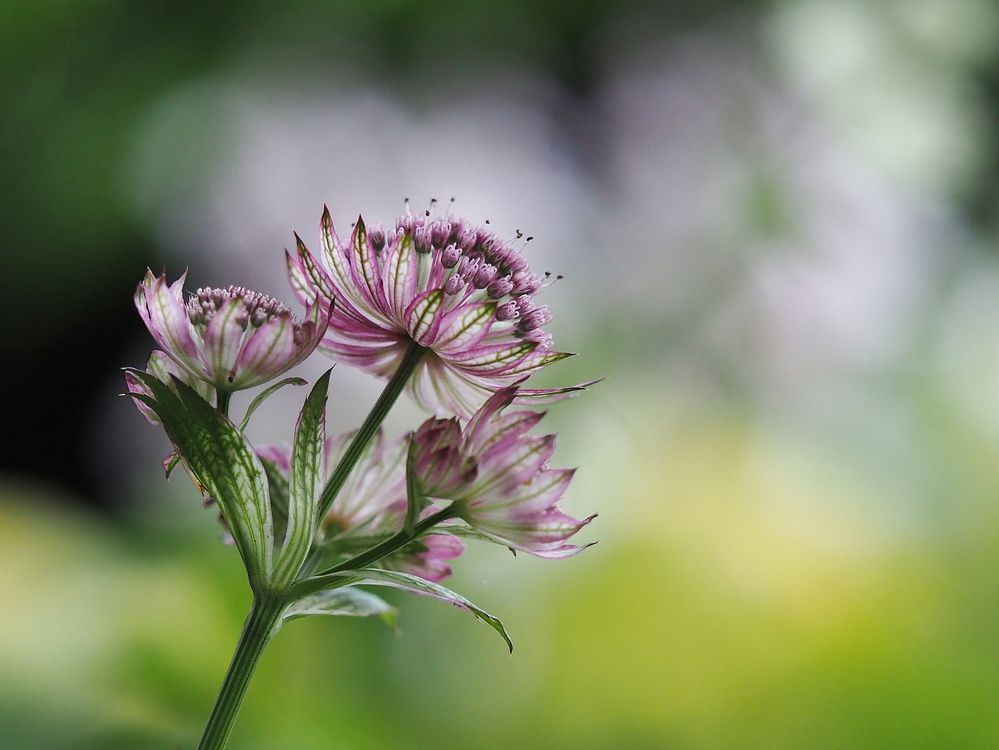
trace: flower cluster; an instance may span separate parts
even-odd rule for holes
[[[317,260],[300,239],[286,259],[292,290],[306,310],[301,320],[275,298],[237,286],[199,289],[185,299],[184,276],[172,283],[148,271],[135,292],[135,306],[157,345],[145,370],[126,371],[127,390],[144,416],[164,429],[174,446],[169,463],[181,462],[200,490],[217,503],[223,522],[246,566],[251,585],[278,614],[272,629],[284,619],[305,614],[383,614],[389,606],[356,585],[387,585],[437,597],[469,611],[508,638],[500,621],[440,585],[466,547],[462,539],[484,540],[545,558],[568,557],[584,548],[568,541],[594,517],[576,519],[558,506],[575,470],[549,467],[555,436],[530,434],[545,414],[528,407],[572,396],[591,384],[545,389],[525,387],[525,379],[569,354],[557,351],[544,328],[552,316],[535,298],[544,284],[514,246],[486,228],[453,217],[405,214],[389,231],[358,219],[346,244],[338,237],[328,210],[321,218],[322,255]],[[304,403],[291,445],[251,446],[243,431],[256,407],[280,386],[305,382],[291,377],[270,385],[251,401],[239,426],[228,414],[233,392],[269,383],[316,351],[389,380],[360,429],[327,437],[325,412],[330,372],[318,379]],[[404,390],[433,415],[414,431],[392,439],[381,432],[381,422]]]

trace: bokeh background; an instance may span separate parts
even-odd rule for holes
[[[607,376],[587,397],[553,408],[547,423],[559,432],[558,464],[582,466],[565,505],[601,517],[584,533],[602,543],[573,560],[555,564],[476,547],[462,560],[452,585],[504,619],[518,644],[512,658],[488,629],[435,602],[400,598],[402,634],[373,623],[314,618],[290,623],[264,657],[232,739],[234,748],[999,748],[999,116],[999,6],[989,0],[779,0],[755,2],[509,0],[501,4],[403,0],[6,3],[0,19],[0,284],[4,297],[0,382],[0,745],[6,748],[181,748],[195,745],[249,604],[240,564],[183,476],[164,483],[158,466],[167,444],[122,398],[120,365],[143,365],[151,346],[131,306],[131,291],[145,268],[190,269],[192,285],[242,283],[288,298],[281,252],[296,230],[314,246],[323,202],[344,226],[358,213],[390,223],[408,196],[416,208],[455,196],[455,213],[533,235],[531,263],[566,276],[544,293],[558,345],[581,354],[543,374],[549,384]],[[355,427],[378,392],[378,382],[342,366],[335,371],[330,420],[336,429]],[[302,393],[282,393],[262,409],[251,436],[269,441],[288,435]],[[419,413],[406,403],[389,420],[393,431],[413,427]]]

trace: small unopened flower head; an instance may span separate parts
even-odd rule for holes
[[[428,420],[414,435],[412,464],[417,470],[418,481],[432,499],[452,501],[457,515],[481,534],[501,544],[545,558],[558,558],[574,555],[584,548],[566,542],[594,517],[577,520],[563,512],[557,504],[574,476],[574,469],[550,469],[548,461],[554,449],[554,435],[532,436],[527,433],[545,414],[533,411],[502,412],[518,397],[518,388],[502,389],[482,406],[457,436],[450,420]]]
[[[464,455],[462,449],[462,431],[457,419],[432,419],[424,422],[412,436],[413,470],[422,494],[431,497],[447,497],[473,481],[478,471],[474,458]]]
[[[165,276],[155,276],[148,270],[146,276],[137,288],[134,299],[137,310],[153,337],[166,355],[191,375],[222,390],[233,391],[252,387],[272,379],[300,362],[317,347],[329,322],[329,301],[311,299],[306,302],[305,321],[298,321],[284,304],[273,298],[238,286],[219,288],[199,288],[186,303],[183,298],[183,285],[186,274],[169,286]]]
[[[296,253],[287,255],[292,286],[301,300],[335,300],[330,326],[319,348],[330,356],[383,377],[391,375],[414,342],[427,349],[407,387],[424,408],[437,413],[468,417],[497,389],[514,384],[543,367],[570,355],[556,351],[543,327],[550,319],[547,309],[534,307],[532,299],[542,285],[518,250],[486,229],[456,218],[406,214],[396,222],[394,230],[368,229],[360,216],[348,243],[340,240],[327,209],[320,222],[325,262],[319,263],[299,239]],[[530,314],[521,321],[523,308]]]

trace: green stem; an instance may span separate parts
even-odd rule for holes
[[[228,416],[230,402],[232,397],[232,391],[216,389],[217,399],[217,407],[224,415]]]
[[[256,596],[247,619],[234,655],[198,748],[202,750],[220,750],[225,747],[243,698],[258,661],[265,647],[278,628],[287,603],[284,599]]]
[[[413,342],[400,363],[399,367],[387,384],[341,459],[323,490],[320,500],[317,518],[324,518],[367,445],[379,428],[427,350]]]
[[[314,577],[295,584],[288,592],[292,597],[297,598],[320,589],[327,588],[336,581],[338,573],[363,568],[398,551],[443,521],[456,517],[458,511],[453,504],[420,521],[412,530],[402,529],[392,536],[371,548],[353,557],[334,566]]]

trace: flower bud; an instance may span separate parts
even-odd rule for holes
[[[432,418],[424,422],[412,437],[411,469],[418,486],[423,494],[428,497],[447,499],[464,488],[476,478],[477,468],[475,459],[464,456],[462,448],[462,431],[456,418],[445,420]]]

